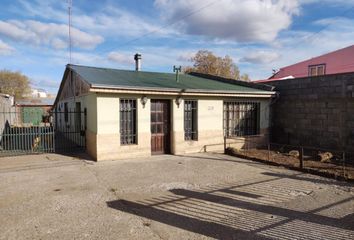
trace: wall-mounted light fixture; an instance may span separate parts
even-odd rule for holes
[[[148,100],[147,95],[146,97],[145,95],[141,97],[141,102],[143,106],[144,109],[145,107],[145,106]]]
[[[179,96],[178,96],[175,101],[177,106],[179,107],[180,103],[181,105],[182,100],[183,99]]]

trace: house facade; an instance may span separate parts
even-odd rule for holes
[[[224,151],[224,137],[236,137],[240,139],[240,148],[243,140],[251,136],[260,144],[265,142],[269,126],[269,110],[271,99],[275,93],[272,89],[267,86],[224,79],[198,74],[181,74],[177,77],[175,74],[120,70],[72,65],[67,65],[57,97],[54,104],[54,109],[64,114],[56,117],[57,124],[64,125],[67,129],[74,128],[78,121],[85,121],[86,147],[88,153],[96,160],[124,159],[135,157],[146,157],[155,154],[182,154],[206,151]],[[65,119],[66,112],[79,111],[86,111],[86,119]]]

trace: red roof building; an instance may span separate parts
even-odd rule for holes
[[[310,76],[315,76],[331,74],[343,73],[350,72],[354,72],[354,45],[348,47],[334,51],[329,53],[300,62],[292,65],[281,68],[267,80],[260,80],[254,82],[265,82],[277,80],[283,80],[291,78],[298,78]]]

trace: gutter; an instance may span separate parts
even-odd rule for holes
[[[90,92],[103,93],[111,93],[134,94],[158,95],[190,96],[212,96],[235,97],[243,97],[266,98],[270,98],[274,96],[277,92],[244,92],[226,91],[220,92],[222,91],[213,91],[199,90],[169,89],[165,90],[165,89],[148,88],[144,89],[131,87],[127,88],[121,88],[117,87],[111,88],[104,87],[104,88],[97,87],[97,85],[94,87],[90,88]]]
[[[138,91],[138,92],[142,91],[159,92],[159,93],[164,92],[180,94],[188,94],[193,93],[202,94],[200,93],[209,94],[240,94],[263,95],[274,95],[277,93],[274,91],[242,91],[222,90],[224,91],[219,90],[197,89],[191,89],[169,88],[146,87],[141,88],[141,87],[126,86],[120,85],[107,85],[95,84],[91,84],[90,92],[97,92],[95,91],[103,92],[101,91],[107,92],[111,90],[113,93],[115,90],[119,90],[120,92],[127,91],[127,92],[132,91]]]

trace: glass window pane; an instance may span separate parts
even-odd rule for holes
[[[319,66],[317,70],[318,75],[324,75],[324,66]]]

